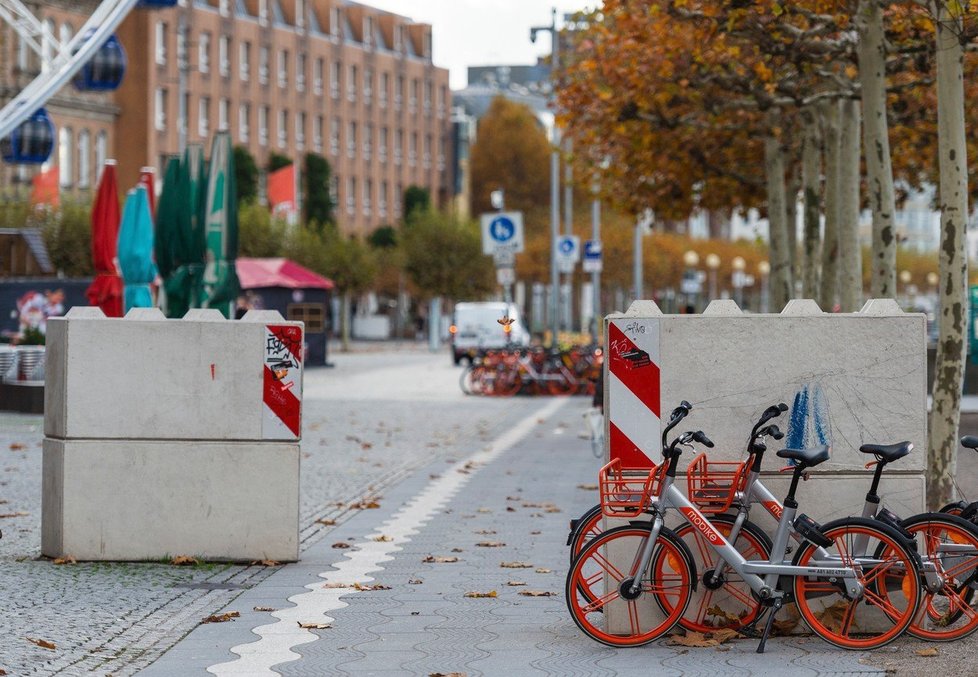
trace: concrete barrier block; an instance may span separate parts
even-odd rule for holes
[[[703,315],[714,316],[739,316],[744,314],[739,307],[736,302],[730,299],[719,299],[711,301],[707,308],[703,311]]]
[[[819,315],[823,313],[822,309],[818,306],[817,302],[811,299],[794,299],[789,301],[781,311],[781,315],[794,316],[804,316]]]
[[[273,323],[283,322],[285,320],[277,310],[257,310],[253,309],[247,311],[242,320],[246,322]]]
[[[158,308],[139,308],[133,307],[125,314],[125,319],[133,320],[156,321],[165,321],[166,318],[162,311]]]
[[[225,320],[214,310],[193,312],[184,320],[134,319],[105,319],[98,309],[73,308],[66,318],[52,318],[48,325],[48,360],[52,367],[47,371],[45,435],[58,438],[249,440],[296,440],[300,437],[302,378],[302,324],[259,315],[259,321],[239,322]]]
[[[655,302],[651,300],[636,300],[631,303],[625,314],[629,316],[639,316],[643,317],[658,316],[664,315],[661,310]]]
[[[181,319],[185,321],[204,322],[224,322],[226,319],[222,313],[216,309],[194,308],[188,310]]]
[[[894,299],[868,299],[858,313],[865,316],[875,316],[898,315],[903,314],[903,311]]]
[[[190,555],[209,560],[248,561],[263,559],[292,562],[298,559],[299,446],[289,443],[136,441],[130,440],[48,440],[43,445],[42,554],[52,557],[69,555],[81,560],[157,560],[178,555]]]

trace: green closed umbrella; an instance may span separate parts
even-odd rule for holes
[[[164,288],[167,299],[166,316],[180,318],[191,308],[200,307],[203,300],[203,276],[205,257],[204,218],[204,200],[206,189],[206,168],[202,147],[198,145],[189,145],[181,160],[174,159],[168,164],[166,177],[158,208],[158,234],[163,238],[164,262],[158,257],[157,262],[163,276],[165,263],[169,273],[165,275]],[[176,161],[176,171],[171,169]]]
[[[236,263],[238,232],[237,201],[230,133],[220,132],[214,138],[210,160],[206,194],[204,225],[206,244],[206,264],[203,277],[206,307],[219,309],[227,318],[232,317],[232,307],[240,292],[240,286],[235,269]]]

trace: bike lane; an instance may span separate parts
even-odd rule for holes
[[[595,643],[577,630],[563,603],[563,587],[569,559],[565,543],[568,521],[596,502],[595,480],[598,463],[590,454],[587,440],[579,439],[585,403],[576,399],[528,400],[528,416],[484,448],[453,463],[435,462],[386,492],[380,508],[363,510],[304,552],[300,563],[283,567],[222,610],[241,614],[232,621],[200,625],[141,675],[420,675],[460,673],[466,675],[607,675],[645,673],[654,667],[656,674],[883,674],[859,662],[860,654],[840,651],[812,637],[773,638],[765,655],[755,655],[756,640],[735,641],[717,648],[689,649],[660,642],[634,649],[612,649]],[[323,628],[300,628],[300,623],[329,625]]]

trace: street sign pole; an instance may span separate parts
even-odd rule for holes
[[[557,338],[559,327],[559,283],[560,285],[557,258],[557,246],[559,237],[560,221],[560,160],[558,147],[555,142],[551,158],[551,286],[550,313],[551,347],[554,348],[558,345]]]
[[[593,298],[592,307],[593,316],[591,323],[592,343],[597,343],[599,340],[599,334],[602,333],[601,318],[601,293],[600,289],[601,271],[597,268],[592,271],[592,290]],[[600,242],[600,201],[595,197],[592,202],[592,240],[596,242]]]

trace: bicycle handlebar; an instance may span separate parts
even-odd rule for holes
[[[669,432],[682,420],[690,413],[692,406],[688,401],[682,400],[679,406],[672,411],[669,422],[662,433],[662,452],[664,457],[670,448],[667,438]]]

